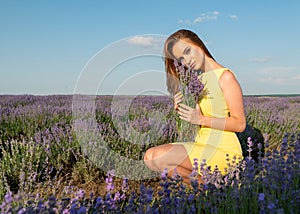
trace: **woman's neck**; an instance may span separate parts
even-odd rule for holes
[[[202,72],[207,72],[213,70],[225,67],[221,65],[211,58],[206,57],[208,58],[205,59],[204,68],[202,70],[204,71]]]

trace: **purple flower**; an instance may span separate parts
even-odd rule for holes
[[[76,194],[77,197],[75,198],[82,199],[84,197],[85,193],[85,191],[83,189],[79,189]]]
[[[98,196],[96,200],[96,203],[94,207],[96,209],[102,205],[103,203],[102,197]]]
[[[122,187],[121,188],[123,192],[126,192],[128,188],[128,178],[124,178],[122,183]]]
[[[258,198],[259,201],[264,201],[265,200],[265,196],[264,193],[259,193]]]
[[[194,170],[197,171],[198,171],[198,165],[199,167],[198,160],[197,158],[196,158],[194,158]]]
[[[117,191],[114,196],[114,199],[112,200],[116,201],[120,200],[121,196],[120,192],[118,191]]]
[[[199,77],[197,72],[189,67],[190,68],[188,68],[181,63],[177,63],[179,62],[176,60],[174,60],[174,64],[178,73],[180,84],[183,94],[191,94],[192,96],[195,100],[197,103],[205,95],[204,90],[204,85],[201,81]]]
[[[272,210],[276,208],[276,205],[272,202],[271,201],[268,205],[268,209]]]
[[[107,174],[107,179],[106,177],[105,181],[107,185],[106,187],[108,191],[112,191],[114,189],[113,178],[114,174],[115,174],[114,170],[110,170],[112,171],[108,171]]]
[[[188,197],[188,200],[190,203],[194,201],[195,197],[194,194],[190,194]]]
[[[253,152],[252,146],[253,148],[253,143],[250,136],[249,138],[248,136],[247,141],[248,146],[247,144],[248,148],[247,151],[249,152],[248,159],[252,159],[251,154],[252,150]]]
[[[84,214],[88,211],[87,210],[85,206],[81,206],[77,211],[78,214]]]
[[[164,170],[161,174],[161,176],[162,180],[166,180],[168,171],[167,167],[165,170],[164,168]]]
[[[5,197],[5,202],[8,204],[12,202],[13,201],[12,192],[10,191],[8,191],[5,196],[4,199]]]
[[[194,166],[190,175],[189,174],[191,184],[196,191],[198,188],[198,160],[196,157],[194,160]]]

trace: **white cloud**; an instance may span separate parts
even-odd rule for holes
[[[204,21],[204,17],[198,17],[194,19],[193,23],[203,22]]]
[[[237,15],[230,15],[229,18],[232,19],[237,20],[238,19]]]
[[[198,23],[209,21],[212,21],[217,19],[220,13],[217,11],[212,11],[214,12],[210,12],[204,13],[197,17],[192,20],[187,19],[185,20],[180,19],[178,22],[178,24],[194,25]]]
[[[185,20],[181,19],[178,22],[178,24],[194,25],[199,23],[211,21],[214,21],[218,19],[220,15],[220,12],[218,11],[212,11],[214,12],[209,12],[203,13],[199,16],[198,16],[192,20],[188,19]],[[233,20],[237,20],[238,18],[238,16],[236,15],[230,15],[226,17],[228,17]]]
[[[217,11],[213,11],[215,12],[210,12],[201,14],[201,16],[195,18],[193,22],[193,24],[194,24],[206,21],[216,20],[218,17],[220,13]]]
[[[184,20],[180,19],[178,22],[178,24],[183,24],[190,25],[194,24],[189,20]]]
[[[269,74],[276,75],[288,75],[296,69],[293,67],[265,67],[267,68],[262,68],[258,70],[261,73],[267,75],[271,75]]]
[[[296,76],[293,75],[295,70],[297,70],[293,67],[270,67],[268,68],[263,68],[258,70],[258,73],[259,71],[261,78],[260,76],[259,81],[264,82],[266,82],[278,85],[288,85],[293,83],[295,79],[296,80],[300,80],[300,75],[296,75]]]
[[[293,80],[300,80],[300,74],[297,75],[292,77]]]
[[[137,45],[142,46],[150,46],[154,45],[155,39],[153,37],[149,36],[136,36],[134,37],[133,37],[127,40],[128,43]]]
[[[288,78],[278,77],[268,76],[270,77],[264,77],[259,79],[259,81],[263,82],[274,83],[272,84],[282,85],[286,84],[289,80]]]
[[[249,62],[258,63],[264,63],[270,61],[271,58],[269,57],[255,57],[257,58],[252,58],[248,59]]]

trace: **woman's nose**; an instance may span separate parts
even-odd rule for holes
[[[187,57],[184,57],[182,61],[183,64],[187,66],[189,66],[191,62],[191,59]]]
[[[192,65],[191,64],[191,59],[187,58],[185,61],[185,65],[188,66]]]
[[[191,60],[188,61],[188,66],[191,66]]]

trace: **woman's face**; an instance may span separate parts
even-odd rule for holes
[[[204,61],[205,56],[204,53],[201,48],[195,45],[187,39],[179,39],[174,45],[172,51],[173,56],[180,62],[187,66],[191,67],[192,69],[197,70],[201,69]]]

